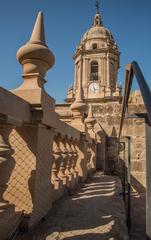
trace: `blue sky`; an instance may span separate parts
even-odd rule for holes
[[[35,22],[38,11],[43,11],[44,15],[46,38],[47,44],[54,54],[56,59],[55,65],[47,74],[46,78],[47,82],[45,86],[48,93],[55,98],[57,102],[62,102],[65,98],[68,87],[73,81],[74,75],[74,67],[72,57],[76,47],[85,31],[92,25],[93,17],[95,13],[95,0],[25,0],[27,1],[19,0],[6,0],[1,2],[0,11],[0,68],[0,85],[7,89],[12,89],[18,87],[22,82],[22,68],[16,59],[16,55],[17,49],[29,39]],[[151,0],[100,0],[101,4],[101,12],[103,19],[103,23],[112,33],[118,45],[121,55],[121,66],[118,78],[119,82],[124,82],[124,65],[134,60],[138,61],[143,71],[145,78],[151,86]]]

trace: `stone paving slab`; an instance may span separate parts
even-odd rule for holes
[[[100,173],[97,173],[86,181],[88,182],[84,184],[80,190],[74,192],[72,196],[64,198],[60,200],[54,205],[53,209],[44,222],[38,225],[33,231],[33,232],[24,237],[23,240],[128,240],[129,238],[127,232],[126,221],[125,216],[125,212],[123,200],[119,193],[123,191],[122,190],[121,183],[118,177],[109,176],[105,176]]]

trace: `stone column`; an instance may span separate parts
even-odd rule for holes
[[[77,68],[77,84],[76,93],[77,93],[79,86],[81,82],[80,73],[80,63],[78,61]]]
[[[109,88],[110,84],[110,59],[108,53],[107,55],[107,85]]]
[[[90,58],[88,58],[87,67],[87,71],[88,81],[90,81]]]
[[[84,91],[84,95],[85,95],[85,91],[87,86],[87,82],[86,79],[87,81],[86,76],[86,61],[88,61],[84,58],[82,66],[82,81],[83,79],[82,83]]]
[[[108,85],[107,79],[108,81],[107,76],[107,59],[106,55],[103,59],[104,63],[104,96],[105,98],[107,87],[107,83]]]
[[[115,62],[115,77],[114,75],[115,79],[115,88],[117,84],[117,80],[118,68],[118,63],[116,59]]]
[[[82,89],[83,93],[84,92],[83,83],[84,85],[83,78],[83,64],[84,66],[83,61],[83,57],[81,57],[80,64],[80,78],[81,84],[80,82]]]
[[[107,96],[111,96],[111,90],[110,77],[110,57],[108,53],[107,56],[107,85],[106,94]]]
[[[75,67],[74,78],[74,90],[77,90],[77,79],[78,81],[77,77],[78,79],[77,70],[77,63],[75,63]]]
[[[84,77],[86,84],[85,97],[87,98],[88,97],[88,93],[89,79],[89,60],[87,57],[85,60],[85,73]]]
[[[102,86],[102,58],[99,58],[99,60],[98,65],[99,63],[98,70],[99,70],[98,73],[98,79],[101,86]]]
[[[105,84],[105,57],[103,55],[102,62],[102,85],[104,88]]]

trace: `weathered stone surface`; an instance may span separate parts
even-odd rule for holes
[[[105,176],[101,176],[101,173],[98,173],[84,184],[81,189],[73,194],[73,196],[65,198],[55,204],[53,211],[48,215],[45,222],[41,224],[30,234],[24,237],[24,240],[41,240],[45,239],[50,240],[64,240],[93,240],[91,239],[100,240],[105,240],[109,239],[116,240],[129,240],[127,232],[125,215],[124,204],[120,193],[122,190],[120,181],[117,177]]]

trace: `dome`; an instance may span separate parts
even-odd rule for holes
[[[75,56],[80,53],[79,52],[83,50],[86,51],[97,51],[97,52],[103,49],[109,49],[109,48],[115,51],[116,52],[118,52],[118,48],[116,43],[111,32],[105,27],[103,26],[101,14],[100,15],[99,11],[97,7],[97,12],[94,17],[93,22],[93,24],[91,28],[89,28],[83,36],[80,42],[77,46],[76,51],[74,56]]]
[[[107,38],[111,40],[115,40],[114,39],[110,31],[106,28],[102,26],[94,26],[90,28],[84,35],[82,39],[82,41],[84,41],[92,39],[98,39]]]
[[[118,48],[112,34],[107,28],[103,26],[102,19],[101,15],[98,12],[94,17],[93,23],[92,27],[87,30],[87,31],[83,36],[80,43],[77,47],[76,51],[78,52],[80,50],[89,50],[107,48],[109,47],[117,51],[118,51]]]

